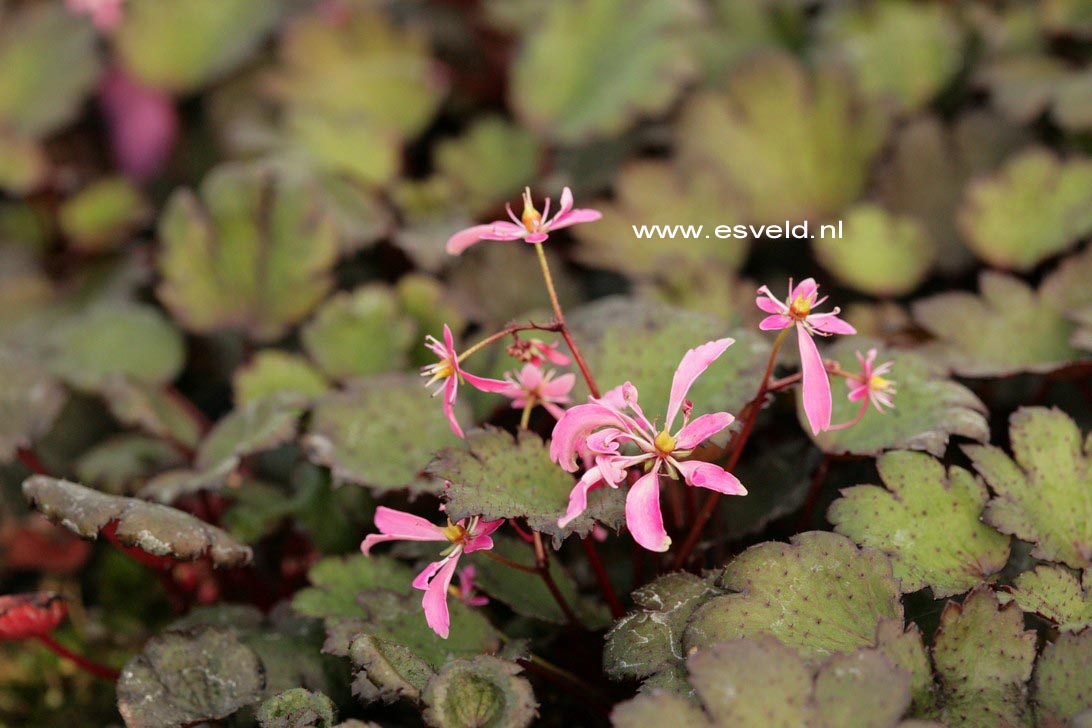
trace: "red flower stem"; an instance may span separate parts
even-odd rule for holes
[[[118,671],[95,662],[83,656],[73,652],[47,635],[42,634],[35,637],[50,650],[59,656],[70,661],[85,671],[102,679],[115,683],[121,675]]]
[[[575,343],[568,328],[557,294],[546,256],[541,243],[534,244],[556,321],[559,326],[559,331],[569,348],[588,387],[591,396],[598,398],[600,393],[581,352]]]
[[[522,331],[535,330],[558,332],[561,331],[562,326],[559,322],[554,322],[543,324],[529,322],[525,324],[510,324],[503,329],[489,336],[473,345],[459,355],[460,362],[464,361],[475,353],[491,344],[508,336]]]
[[[724,469],[730,471],[735,467],[751,434],[767,393],[779,350],[790,329],[786,328],[781,331],[773,345],[762,381],[756,395],[745,407],[746,412],[743,426],[739,434],[734,440],[734,445]],[[684,566],[701,536],[703,528],[713,515],[720,500],[720,494],[711,490],[692,526],[684,543],[673,562],[672,569],[679,570]]]
[[[592,539],[588,537],[580,540],[590,563],[597,577],[598,583],[610,609],[613,619],[619,619],[624,615],[624,611],[599,555],[598,551]]]
[[[583,629],[587,629],[560,591],[550,572],[548,554],[545,548],[541,534],[537,531],[533,531],[534,537],[534,547],[537,572],[570,623],[574,626]]]
[[[513,569],[523,572],[533,574],[538,574],[538,570],[536,567],[523,564],[507,558],[489,550],[484,550],[479,552],[484,556]]]
[[[35,474],[49,476],[51,475],[48,469],[36,454],[30,448],[17,448],[17,455],[18,459],[22,465]]]

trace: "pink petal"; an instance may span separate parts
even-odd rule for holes
[[[566,355],[559,351],[558,346],[544,343],[534,348],[538,353],[552,363],[559,366],[567,366],[570,362],[570,358]]]
[[[596,221],[602,218],[602,213],[596,210],[590,209],[574,209],[563,215],[558,215],[549,225],[549,229],[553,231],[565,228],[573,225]]]
[[[544,232],[537,232],[535,233],[530,233],[524,236],[525,242],[532,244],[541,243],[547,240],[549,236]]]
[[[676,462],[676,466],[683,475],[687,484],[712,490],[728,495],[746,495],[747,491],[735,476],[715,464],[697,461]]]
[[[626,422],[616,410],[598,403],[590,403],[570,408],[554,426],[550,446],[550,458],[569,472],[575,472],[577,468],[576,457],[580,446],[593,431],[601,427],[612,426],[627,429]]]
[[[454,405],[457,393],[457,378],[453,376],[447,379],[444,386],[443,401],[443,410],[445,415],[454,434],[461,438],[465,438],[464,433],[456,418],[454,410]]]
[[[554,403],[549,401],[544,401],[540,403],[555,420],[559,420],[564,414],[565,410]]]
[[[435,574],[441,568],[450,560],[450,556],[427,565],[412,581],[412,586],[417,589],[424,590],[428,588],[428,584]]]
[[[491,521],[480,521],[477,527],[474,531],[474,536],[489,536],[504,524],[505,519],[499,519]]]
[[[683,356],[673,378],[668,408],[666,416],[665,429],[669,430],[693,383],[735,340],[730,338],[724,338],[717,340],[711,341],[689,350]]]
[[[480,391],[495,393],[502,393],[507,391],[510,386],[509,382],[472,375],[460,369],[460,373],[466,382]]]
[[[541,388],[541,392],[544,396],[557,401],[569,402],[568,395],[575,384],[575,373],[568,373],[554,379]]]
[[[781,330],[793,325],[793,321],[791,317],[781,314],[774,314],[763,319],[760,323],[759,328],[766,331],[775,330]]]
[[[676,435],[676,448],[680,450],[688,450],[694,448],[703,441],[727,427],[735,420],[729,412],[719,412],[700,416],[689,423]]]
[[[664,552],[669,548],[671,541],[664,529],[659,497],[659,473],[654,469],[639,479],[630,489],[627,495],[625,511],[627,525],[635,541],[643,547],[651,551]]]
[[[468,228],[456,233],[449,238],[446,245],[446,250],[449,254],[458,255],[470,247],[484,239],[484,235],[491,232],[496,223],[486,225],[479,225]]]
[[[817,295],[818,285],[813,278],[807,278],[799,283],[794,289],[790,289],[789,298],[790,301],[802,296],[806,299],[812,299]]]
[[[803,374],[802,391],[805,413],[814,435],[830,426],[832,407],[832,399],[829,379],[822,358],[812,337],[801,326],[797,326],[798,340]]]
[[[868,394],[869,388],[867,384],[857,383],[850,384],[850,391],[847,398],[851,401],[857,401]]]
[[[789,308],[782,302],[773,298],[767,287],[764,286],[757,292],[765,294],[757,298],[755,302],[758,308],[767,313],[772,314],[785,313]]]
[[[465,603],[469,606],[478,607],[486,605],[489,603],[489,599],[484,596],[475,596],[465,600]]]
[[[522,386],[527,390],[533,390],[539,388],[544,380],[542,368],[532,363],[526,363],[519,374],[519,380]]]
[[[383,506],[379,506],[376,510],[374,521],[380,533],[394,535],[401,540],[438,541],[446,540],[441,528],[426,519],[416,515],[400,511]]]
[[[587,471],[576,484],[570,493],[565,515],[558,519],[558,528],[564,528],[586,510],[588,493],[604,485],[604,481],[597,467]]]
[[[444,346],[446,350],[447,358],[456,359],[456,353],[453,335],[449,325],[445,323],[443,326],[443,332]]]
[[[450,625],[450,618],[447,602],[449,586],[456,569],[459,557],[455,556],[447,560],[431,580],[422,601],[427,623],[440,637],[446,639],[449,633]]]
[[[820,332],[831,334],[845,334],[850,335],[858,333],[850,324],[839,318],[834,313],[824,314],[811,315],[806,318],[807,323]]]

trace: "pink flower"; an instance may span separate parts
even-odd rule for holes
[[[573,198],[570,188],[564,187],[560,202],[560,208],[552,219],[548,218],[550,207],[550,198],[546,199],[543,213],[539,213],[533,204],[529,188],[525,188],[523,195],[524,208],[521,218],[516,218],[509,203],[506,208],[511,221],[498,220],[486,225],[477,225],[459,232],[449,238],[446,248],[449,253],[457,255],[482,240],[512,241],[522,239],[528,243],[540,243],[548,239],[549,232],[577,224],[594,221],[601,218],[601,213],[595,210],[573,208]]]
[[[145,181],[155,176],[166,163],[178,137],[178,119],[172,98],[162,91],[142,84],[121,71],[113,71],[106,76],[99,89],[99,100],[116,163],[129,177],[137,181]]]
[[[396,540],[449,542],[451,546],[444,551],[441,559],[428,565],[412,582],[414,587],[425,591],[422,603],[428,625],[445,640],[449,635],[450,619],[447,601],[451,582],[462,554],[491,549],[494,545],[490,535],[502,524],[504,519],[484,522],[477,517],[466,519],[453,524],[449,521],[447,526],[438,526],[418,516],[381,506],[376,509],[375,524],[381,533],[368,535],[361,544],[362,553],[367,555],[376,544]]]
[[[509,346],[507,350],[510,356],[524,362],[528,362],[537,366],[541,366],[547,361],[559,366],[567,366],[570,362],[569,357],[561,352],[557,342],[550,344],[536,338],[534,339],[519,339]]]
[[[507,386],[501,393],[513,400],[512,407],[518,409],[541,404],[556,419],[560,419],[565,411],[558,405],[567,404],[571,401],[568,395],[575,383],[575,375],[571,373],[563,374],[555,379],[556,370],[545,371],[539,366],[529,363],[513,375],[513,373],[506,374]]]
[[[465,436],[455,416],[454,409],[459,381],[463,380],[481,391],[490,392],[503,392],[510,386],[510,382],[474,376],[466,372],[461,368],[450,328],[445,324],[443,328],[444,341],[441,342],[431,336],[426,337],[426,345],[439,359],[438,363],[422,367],[421,376],[431,377],[425,386],[442,383],[433,393],[433,397],[443,391],[443,408],[453,432],[460,437]]]
[[[813,308],[823,303],[826,297],[817,300],[818,286],[813,278],[807,278],[794,288],[790,278],[788,299],[784,302],[776,299],[766,286],[759,287],[756,303],[759,308],[769,314],[760,324],[761,330],[780,330],[796,326],[803,378],[802,388],[805,413],[814,434],[829,428],[832,408],[832,399],[829,379],[821,356],[812,338],[813,335],[856,334],[856,329],[836,316],[840,309],[825,313],[813,313]]]
[[[828,428],[832,430],[841,430],[854,425],[862,419],[870,403],[882,414],[884,407],[895,408],[892,399],[895,393],[895,382],[884,378],[893,366],[895,361],[888,361],[876,366],[874,364],[878,351],[872,348],[865,357],[859,352],[855,352],[861,367],[861,374],[850,374],[845,381],[849,389],[848,397],[849,401],[861,401],[861,407],[856,416],[850,421]]]
[[[122,12],[123,0],[66,0],[66,4],[69,10],[74,13],[89,16],[96,28],[101,31],[106,32],[114,30],[121,22],[123,18]]]
[[[451,587],[451,592],[455,597],[469,606],[484,606],[490,601],[484,596],[474,594],[475,590],[474,580],[476,576],[476,568],[472,565],[467,565],[457,572],[458,585]]]
[[[638,403],[638,391],[628,382],[585,404],[570,408],[554,427],[550,450],[551,458],[570,473],[577,470],[577,455],[594,461],[571,492],[566,514],[558,522],[562,528],[586,510],[588,492],[603,486],[618,487],[633,467],[644,472],[627,493],[626,523],[635,540],[650,551],[667,551],[671,541],[664,529],[659,499],[659,479],[662,474],[674,478],[681,476],[687,485],[707,488],[729,495],[746,495],[746,490],[733,475],[716,465],[699,461],[681,461],[700,443],[728,426],[735,419],[727,412],[712,413],[690,420],[691,403],[685,399],[695,379],[734,342],[727,338],[707,343],[687,351],[674,374],[664,428],[660,429],[646,418]],[[672,427],[681,409],[684,419],[679,430],[672,434]]]

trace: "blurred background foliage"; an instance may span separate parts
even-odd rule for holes
[[[604,220],[551,238],[548,247],[566,308],[616,293],[640,298],[612,316],[586,310],[582,326],[607,380],[674,368],[678,341],[711,339],[717,326],[754,323],[753,289],[812,274],[831,284],[858,329],[883,345],[917,349],[896,372],[914,419],[873,437],[850,431],[817,442],[824,451],[869,454],[897,446],[943,454],[949,434],[1000,438],[1017,403],[1060,403],[1084,431],[1092,424],[1088,380],[1064,375],[1092,352],[1092,250],[1080,248],[1092,234],[1092,9],[1087,0],[965,2],[801,0],[125,0],[120,25],[103,31],[59,0],[0,0],[0,592],[52,589],[71,598],[72,616],[60,638],[119,666],[187,605],[243,600],[268,608],[306,584],[306,569],[322,555],[354,552],[378,497],[435,496],[438,485],[423,472],[434,451],[456,443],[413,370],[425,361],[420,341],[447,322],[462,337],[547,309],[534,258],[521,244],[484,244],[455,259],[443,252],[448,235],[472,223],[500,217],[525,184],[540,198],[571,185],[580,206],[602,209]],[[259,554],[254,570],[212,578],[196,564],[161,580],[101,542],[92,548],[28,511],[20,492],[30,451],[46,469],[104,492],[170,503],[220,525]],[[113,695],[38,648],[0,644],[0,725],[120,725]],[[630,225],[784,224],[844,222],[842,240],[637,239]],[[797,472],[766,476],[779,483],[722,526],[724,540],[788,535],[807,488]],[[804,470],[816,461],[802,433],[771,433],[761,444]],[[515,424],[487,398],[469,398],[462,419]],[[283,678],[280,688],[304,685],[351,704],[320,667],[306,680]],[[830,478],[837,486],[876,481],[870,460],[848,465]],[[643,364],[627,358],[627,331],[656,339]],[[753,389],[718,394],[738,407]],[[246,640],[275,628],[257,618]],[[812,503],[804,525],[825,523]]]

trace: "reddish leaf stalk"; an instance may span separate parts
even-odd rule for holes
[[[600,588],[609,607],[613,618],[618,619],[624,615],[624,610],[619,600],[594,543],[591,538],[587,537],[580,540],[593,570],[596,575]]]
[[[44,634],[36,636],[36,639],[60,657],[70,661],[85,671],[102,679],[115,683],[121,675],[118,671],[93,661],[72,651],[49,636]]]

